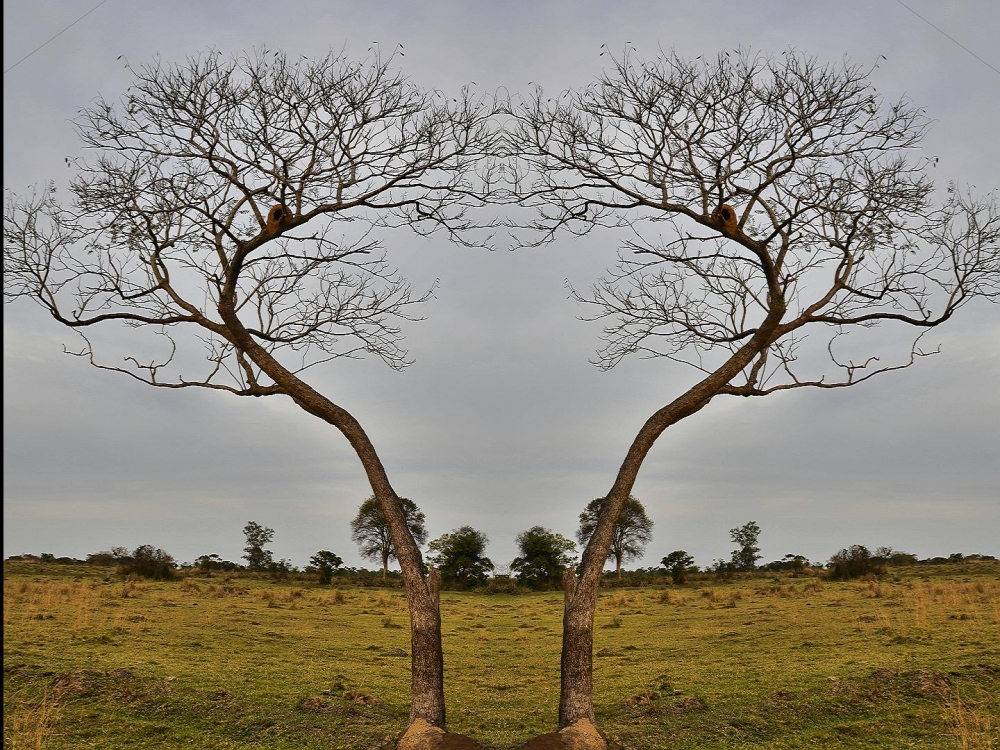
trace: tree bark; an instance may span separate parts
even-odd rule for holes
[[[442,582],[440,571],[434,567],[430,567],[428,574],[428,586],[431,596],[434,601],[436,606],[440,609],[440,594]]]
[[[384,552],[382,555],[382,579],[384,583],[387,579],[388,557],[388,554]]]
[[[564,598],[564,617],[575,592],[577,582],[575,572],[575,568],[569,567],[564,570],[563,578]]]
[[[559,728],[564,728],[584,718],[594,723],[592,670],[593,658],[593,624],[601,575],[612,544],[614,531],[643,461],[657,439],[668,427],[704,408],[721,389],[769,345],[785,311],[785,302],[770,273],[771,290],[769,311],[762,324],[750,339],[721,366],[685,393],[653,414],[640,429],[628,451],[612,488],[608,494],[596,527],[582,556],[579,580],[572,598],[567,600],[564,612],[559,719]]]
[[[390,483],[383,465],[373,445],[361,425],[351,414],[322,395],[285,368],[254,340],[236,315],[234,278],[238,275],[240,258],[234,260],[228,283],[220,296],[219,310],[235,345],[249,356],[251,360],[291,397],[300,408],[336,427],[350,442],[363,466],[374,494],[385,516],[403,576],[411,624],[411,700],[410,725],[420,717],[435,727],[446,728],[440,611],[422,575],[420,551],[407,525],[403,506]]]

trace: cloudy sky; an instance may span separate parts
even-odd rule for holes
[[[81,152],[69,120],[98,94],[114,100],[131,82],[119,54],[137,66],[157,55],[171,62],[214,46],[226,54],[264,45],[311,56],[342,46],[359,58],[376,39],[384,51],[403,44],[399,65],[419,85],[454,92],[471,80],[479,91],[528,91],[531,80],[553,92],[584,86],[601,71],[600,45],[620,51],[629,41],[644,58],[672,48],[688,58],[742,45],[772,54],[793,47],[828,60],[882,61],[873,81],[889,99],[906,95],[933,119],[924,154],[940,158],[931,176],[943,186],[953,180],[993,190],[999,161],[1000,63],[995,38],[1000,8],[993,0],[948,1],[846,0],[842,2],[383,2],[215,2],[131,3],[109,0],[67,29],[97,2],[4,3],[4,188],[21,192],[40,181],[68,179],[64,158]],[[572,537],[582,505],[608,490],[633,435],[649,415],[692,383],[692,374],[661,361],[629,360],[603,373],[587,362],[600,343],[594,325],[581,322],[563,281],[586,288],[615,257],[616,239],[600,232],[533,250],[485,252],[400,233],[390,242],[390,258],[418,288],[441,282],[423,321],[406,326],[407,344],[417,363],[400,374],[375,361],[338,362],[310,376],[312,383],[359,418],[380,451],[395,488],[424,509],[431,538],[467,523],[487,533],[494,562],[510,562],[517,533],[537,523]],[[370,490],[356,458],[340,434],[280,398],[246,400],[219,393],[152,389],[61,353],[73,337],[25,301],[4,308],[4,555],[47,552],[78,557],[116,545],[154,544],[184,561],[212,552],[237,560],[243,548],[242,526],[250,519],[275,529],[273,553],[302,566],[318,549],[333,549],[349,564],[362,564],[349,538],[349,520]],[[925,556],[964,552],[1000,554],[1000,308],[972,305],[935,336],[942,354],[852,390],[791,392],[756,400],[720,399],[662,436],[642,469],[635,491],[656,523],[643,565],[654,565],[671,550],[686,549],[702,566],[732,551],[728,529],[756,519],[765,561],[797,552],[817,561],[850,544],[887,545]]]

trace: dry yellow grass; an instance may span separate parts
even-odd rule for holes
[[[662,588],[605,590],[600,597],[595,634],[595,702],[600,725],[627,748],[769,748],[832,747],[1000,748],[1000,564],[914,568],[876,581],[826,582],[813,578],[763,577]],[[338,589],[301,582],[222,576],[165,582],[123,581],[102,570],[5,566],[4,591],[5,649],[5,747],[251,748],[373,748],[402,727],[408,712],[409,653],[406,600],[397,590]],[[493,748],[513,748],[556,724],[562,597],[556,592],[516,596],[442,592],[449,726]]]

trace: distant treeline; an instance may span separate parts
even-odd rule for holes
[[[168,552],[147,544],[131,549],[121,546],[89,554],[84,560],[45,553],[12,556],[7,560],[115,568],[120,574],[164,580],[178,576],[251,575],[316,582],[321,585],[403,587],[402,574],[389,569],[389,562],[396,557],[387,521],[373,495],[363,502],[351,524],[352,536],[363,558],[382,563],[380,570],[344,566],[341,556],[327,549],[312,555],[307,566],[299,568],[286,559],[276,559],[268,546],[274,538],[275,530],[250,519],[242,529],[246,545],[240,563],[224,559],[215,553],[198,556],[193,563],[178,564]],[[735,548],[728,559],[720,558],[701,568],[686,550],[675,550],[664,556],[658,566],[626,570],[622,563],[641,558],[652,537],[653,524],[640,501],[631,495],[615,530],[615,539],[607,558],[616,568],[603,575],[602,585],[634,587],[669,583],[680,586],[693,581],[729,580],[740,576],[782,573],[839,580],[881,575],[891,567],[997,560],[993,555],[954,553],[948,556],[918,559],[917,555],[883,546],[871,550],[863,545],[851,545],[832,555],[827,562],[811,562],[804,555],[791,553],[763,565],[758,541],[763,529],[753,520],[728,531]],[[574,541],[537,524],[517,535],[516,542],[520,554],[508,565],[496,565],[486,554],[489,538],[481,531],[465,524],[428,542],[423,513],[412,500],[401,498],[408,527],[418,546],[427,545],[422,574],[426,575],[434,566],[445,589],[505,593],[563,588],[566,571],[575,569],[579,562]],[[605,498],[595,498],[580,514],[576,542],[586,547],[599,522]]]
[[[6,558],[4,562],[17,561],[31,563],[43,563],[72,566],[81,565],[110,568],[125,575],[132,574],[148,578],[167,579],[182,575],[213,575],[217,573],[282,577],[309,580],[320,576],[320,569],[314,566],[297,567],[277,562],[271,569],[254,571],[247,565],[219,559],[215,555],[199,558],[198,564],[177,564],[172,557],[162,551],[146,545],[152,554],[144,554],[143,546],[136,550],[139,554],[132,553],[125,555],[104,551],[90,554],[84,559],[63,556],[57,557],[52,553],[12,555]],[[342,567],[331,571],[330,575],[337,585],[402,587],[402,575],[397,571],[388,571],[384,581],[382,569],[372,570],[361,567]]]
[[[402,588],[402,575],[397,571],[370,570],[362,567],[339,567],[326,573],[314,566],[295,567],[282,560],[267,571],[252,571],[250,566],[220,559],[217,555],[203,556],[194,564],[178,565],[169,554],[150,545],[143,545],[128,553],[121,548],[93,553],[82,559],[48,553],[11,555],[5,561],[67,565],[86,565],[111,568],[124,575],[135,575],[146,578],[167,579],[177,576],[228,574],[267,576],[300,580],[326,579],[333,586],[373,586]],[[686,568],[686,581],[728,580],[741,575],[783,572],[841,580],[871,575],[881,575],[890,567],[951,564],[997,560],[994,555],[954,553],[946,557],[937,556],[920,559],[914,554],[881,548],[872,553],[863,545],[853,545],[833,555],[828,563],[810,563],[799,555],[788,555],[784,559],[758,566],[752,571],[739,571],[721,560],[705,569],[693,565]],[[671,569],[663,566],[623,570],[620,576],[614,571],[606,571],[601,585],[612,587],[633,587],[663,584],[671,577]],[[494,593],[514,593],[524,588],[515,577],[495,574],[474,589]]]

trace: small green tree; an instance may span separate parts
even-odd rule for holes
[[[397,558],[391,537],[389,526],[381,506],[373,495],[362,503],[355,518],[351,521],[352,539],[359,547],[361,555],[368,559],[381,561],[383,581],[387,578],[389,560]],[[412,500],[402,497],[398,499],[402,507],[404,519],[416,544],[421,547],[426,541],[428,536],[425,526],[425,515]]]
[[[467,525],[459,528],[428,543],[428,560],[439,569],[443,582],[462,587],[485,583],[494,566],[492,562],[484,553],[489,540],[485,534]]]
[[[245,553],[242,557],[247,560],[249,569],[253,571],[269,570],[274,564],[272,552],[263,547],[273,541],[274,529],[262,526],[254,521],[249,521],[243,529],[246,539]]]
[[[339,556],[332,552],[327,550],[321,550],[310,558],[310,562],[318,571],[318,577],[319,583],[325,585],[331,583],[333,572],[343,564],[343,560]]]
[[[661,563],[671,574],[673,583],[678,584],[684,584],[686,581],[686,574],[687,570],[694,562],[694,558],[683,550],[677,550],[669,554],[662,559]]]
[[[541,588],[560,585],[565,569],[575,563],[576,546],[574,542],[561,535],[540,526],[535,526],[517,535],[516,542],[521,553],[511,564],[511,570],[517,573],[520,582],[532,588]]]
[[[642,556],[646,545],[652,538],[651,530],[654,523],[648,516],[642,503],[630,495],[624,506],[614,531],[607,558],[615,560],[617,577],[620,581],[622,563]],[[580,526],[576,536],[582,547],[587,545],[596,528],[605,502],[605,498],[597,498],[590,502],[579,516]]]
[[[734,569],[740,571],[753,571],[756,566],[756,561],[761,558],[760,549],[757,545],[761,529],[755,521],[751,521],[740,527],[731,529],[729,533],[733,542],[740,546],[732,552],[731,562]]]

